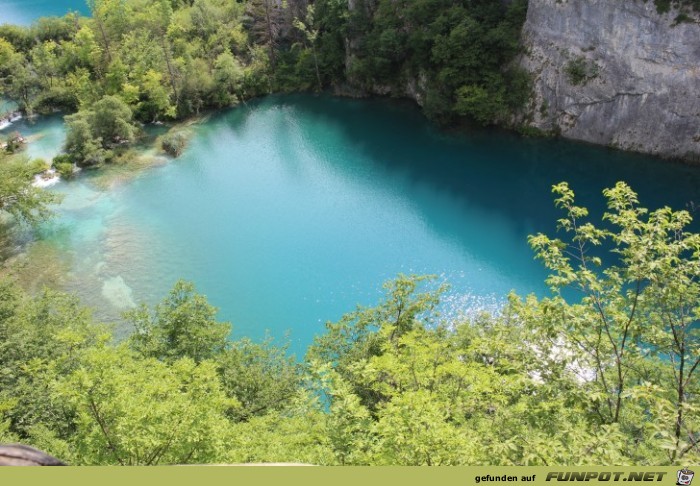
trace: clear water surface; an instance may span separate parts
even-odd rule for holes
[[[67,289],[77,292],[102,320],[116,321],[123,311],[142,301],[152,303],[161,299],[177,278],[191,279],[221,309],[220,317],[234,322],[236,336],[263,337],[267,332],[278,338],[288,333],[294,351],[300,354],[327,320],[334,320],[358,304],[373,305],[381,295],[381,283],[401,273],[435,274],[453,285],[442,311],[449,315],[497,308],[508,291],[544,293],[544,271],[526,244],[527,235],[540,231],[554,234],[557,214],[552,205],[551,184],[569,180],[580,201],[599,216],[603,210],[602,189],[624,179],[638,191],[644,206],[683,208],[690,202],[700,203],[700,169],[566,141],[524,140],[507,133],[486,131],[460,135],[445,134],[429,124],[412,105],[385,101],[362,101],[300,95],[268,98],[217,115],[197,128],[189,149],[180,159],[147,172],[136,180],[102,191],[87,177],[55,187],[66,196],[57,220],[43,230],[43,238],[59,250],[69,265]],[[0,0],[0,23],[28,24],[40,16],[89,11],[84,0]],[[9,128],[30,136],[29,156],[49,159],[59,152],[65,135],[60,115],[33,122],[24,119]]]
[[[86,0],[0,0],[0,24],[9,24],[28,25],[38,18],[44,16],[62,16],[69,12],[78,12],[88,16],[89,11]]]
[[[527,235],[541,231],[554,234],[558,215],[552,204],[551,185],[568,180],[582,203],[598,216],[604,211],[601,190],[622,179],[630,183],[648,208],[669,205],[679,210],[691,201],[700,202],[700,169],[592,146],[562,141],[522,139],[509,133],[484,131],[461,135],[442,132],[425,120],[413,104],[378,100],[349,100],[327,96],[295,95],[270,97],[215,115],[197,127],[188,149],[181,158],[148,171],[135,180],[100,191],[87,176],[55,188],[67,195],[58,219],[44,230],[44,238],[63,251],[70,262],[69,289],[78,293],[105,320],[116,320],[121,312],[141,301],[152,303],[160,300],[179,277],[191,280],[220,309],[220,318],[233,321],[236,336],[264,337],[267,332],[278,339],[288,333],[294,351],[300,354],[328,320],[335,320],[358,304],[372,305],[381,297],[381,283],[401,273],[434,274],[453,285],[442,311],[449,316],[497,308],[509,291],[545,293],[545,272],[527,245]],[[29,149],[44,154],[61,138],[60,119],[48,118],[19,130],[48,133]]]

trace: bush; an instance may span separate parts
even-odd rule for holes
[[[674,21],[674,26],[678,25],[682,23],[692,23],[695,21],[692,17],[685,13],[681,13],[676,16],[676,17]]]
[[[671,0],[655,0],[655,5],[658,13],[661,14],[668,13],[666,12],[670,11],[671,5]]]
[[[70,156],[66,154],[56,156],[53,160],[53,166],[63,179],[67,179],[72,178],[74,174],[74,165],[72,160]]]
[[[25,142],[23,137],[21,136],[19,132],[15,131],[10,134],[7,139],[5,146],[5,150],[9,153],[15,153],[21,151],[24,147]]]
[[[592,61],[588,61],[583,55],[569,61],[565,67],[564,70],[568,77],[571,84],[576,86],[585,85],[588,81],[597,77],[599,72],[599,67]]]
[[[467,85],[457,89],[457,101],[455,105],[455,110],[458,114],[470,116],[480,123],[485,125],[494,121],[499,114],[502,113],[504,105],[502,92],[494,93],[483,87],[474,85]]]
[[[168,154],[174,157],[178,157],[182,154],[185,149],[187,145],[187,137],[181,132],[171,132],[164,136],[161,142],[161,146],[164,151]]]

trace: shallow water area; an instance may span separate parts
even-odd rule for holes
[[[62,114],[59,113],[46,116],[36,116],[29,118],[24,117],[11,123],[5,128],[0,131],[0,140],[4,139],[14,132],[18,132],[27,139],[28,143],[22,152],[31,159],[41,158],[49,162],[57,155],[61,153],[65,140],[65,129]]]
[[[462,135],[444,133],[429,123],[412,104],[377,100],[350,100],[325,96],[297,95],[269,97],[219,114],[192,128],[194,136],[182,157],[111,185],[95,184],[96,174],[89,173],[53,188],[66,196],[57,219],[42,230],[42,240],[60,249],[71,269],[64,288],[74,291],[106,321],[118,322],[122,312],[141,302],[154,303],[162,299],[178,278],[191,279],[220,311],[220,318],[234,322],[234,335],[262,339],[267,333],[282,340],[288,332],[292,351],[300,355],[327,320],[335,320],[358,305],[374,305],[382,295],[381,284],[400,273],[433,274],[452,285],[441,312],[452,317],[497,309],[509,291],[544,294],[546,273],[527,245],[527,235],[540,231],[555,234],[557,213],[552,204],[551,185],[567,179],[582,203],[598,216],[604,211],[601,190],[625,179],[639,192],[642,204],[651,207],[668,204],[677,209],[700,198],[699,169],[586,145],[560,141],[523,139],[504,132],[480,131]]]
[[[5,24],[28,25],[40,17],[47,16],[62,16],[73,11],[78,12],[84,15],[89,15],[89,10],[85,0],[0,0],[0,24]]]

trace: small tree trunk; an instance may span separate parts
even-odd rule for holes
[[[322,87],[322,85],[319,68],[318,61],[317,53],[315,45],[312,42],[312,50],[314,58],[316,75],[318,84],[318,90],[321,91]]]

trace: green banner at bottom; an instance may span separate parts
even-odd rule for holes
[[[495,486],[521,484],[525,486],[586,483],[591,486],[623,483],[627,486],[644,484],[662,486],[700,486],[700,479],[695,479],[694,465],[687,467],[513,467],[300,467],[284,466],[276,467],[196,466],[136,467],[56,467],[0,468],[0,485],[59,485],[72,486],[84,484],[115,485],[166,485],[170,486],[249,485],[345,485],[362,486],[395,484],[429,486]]]

